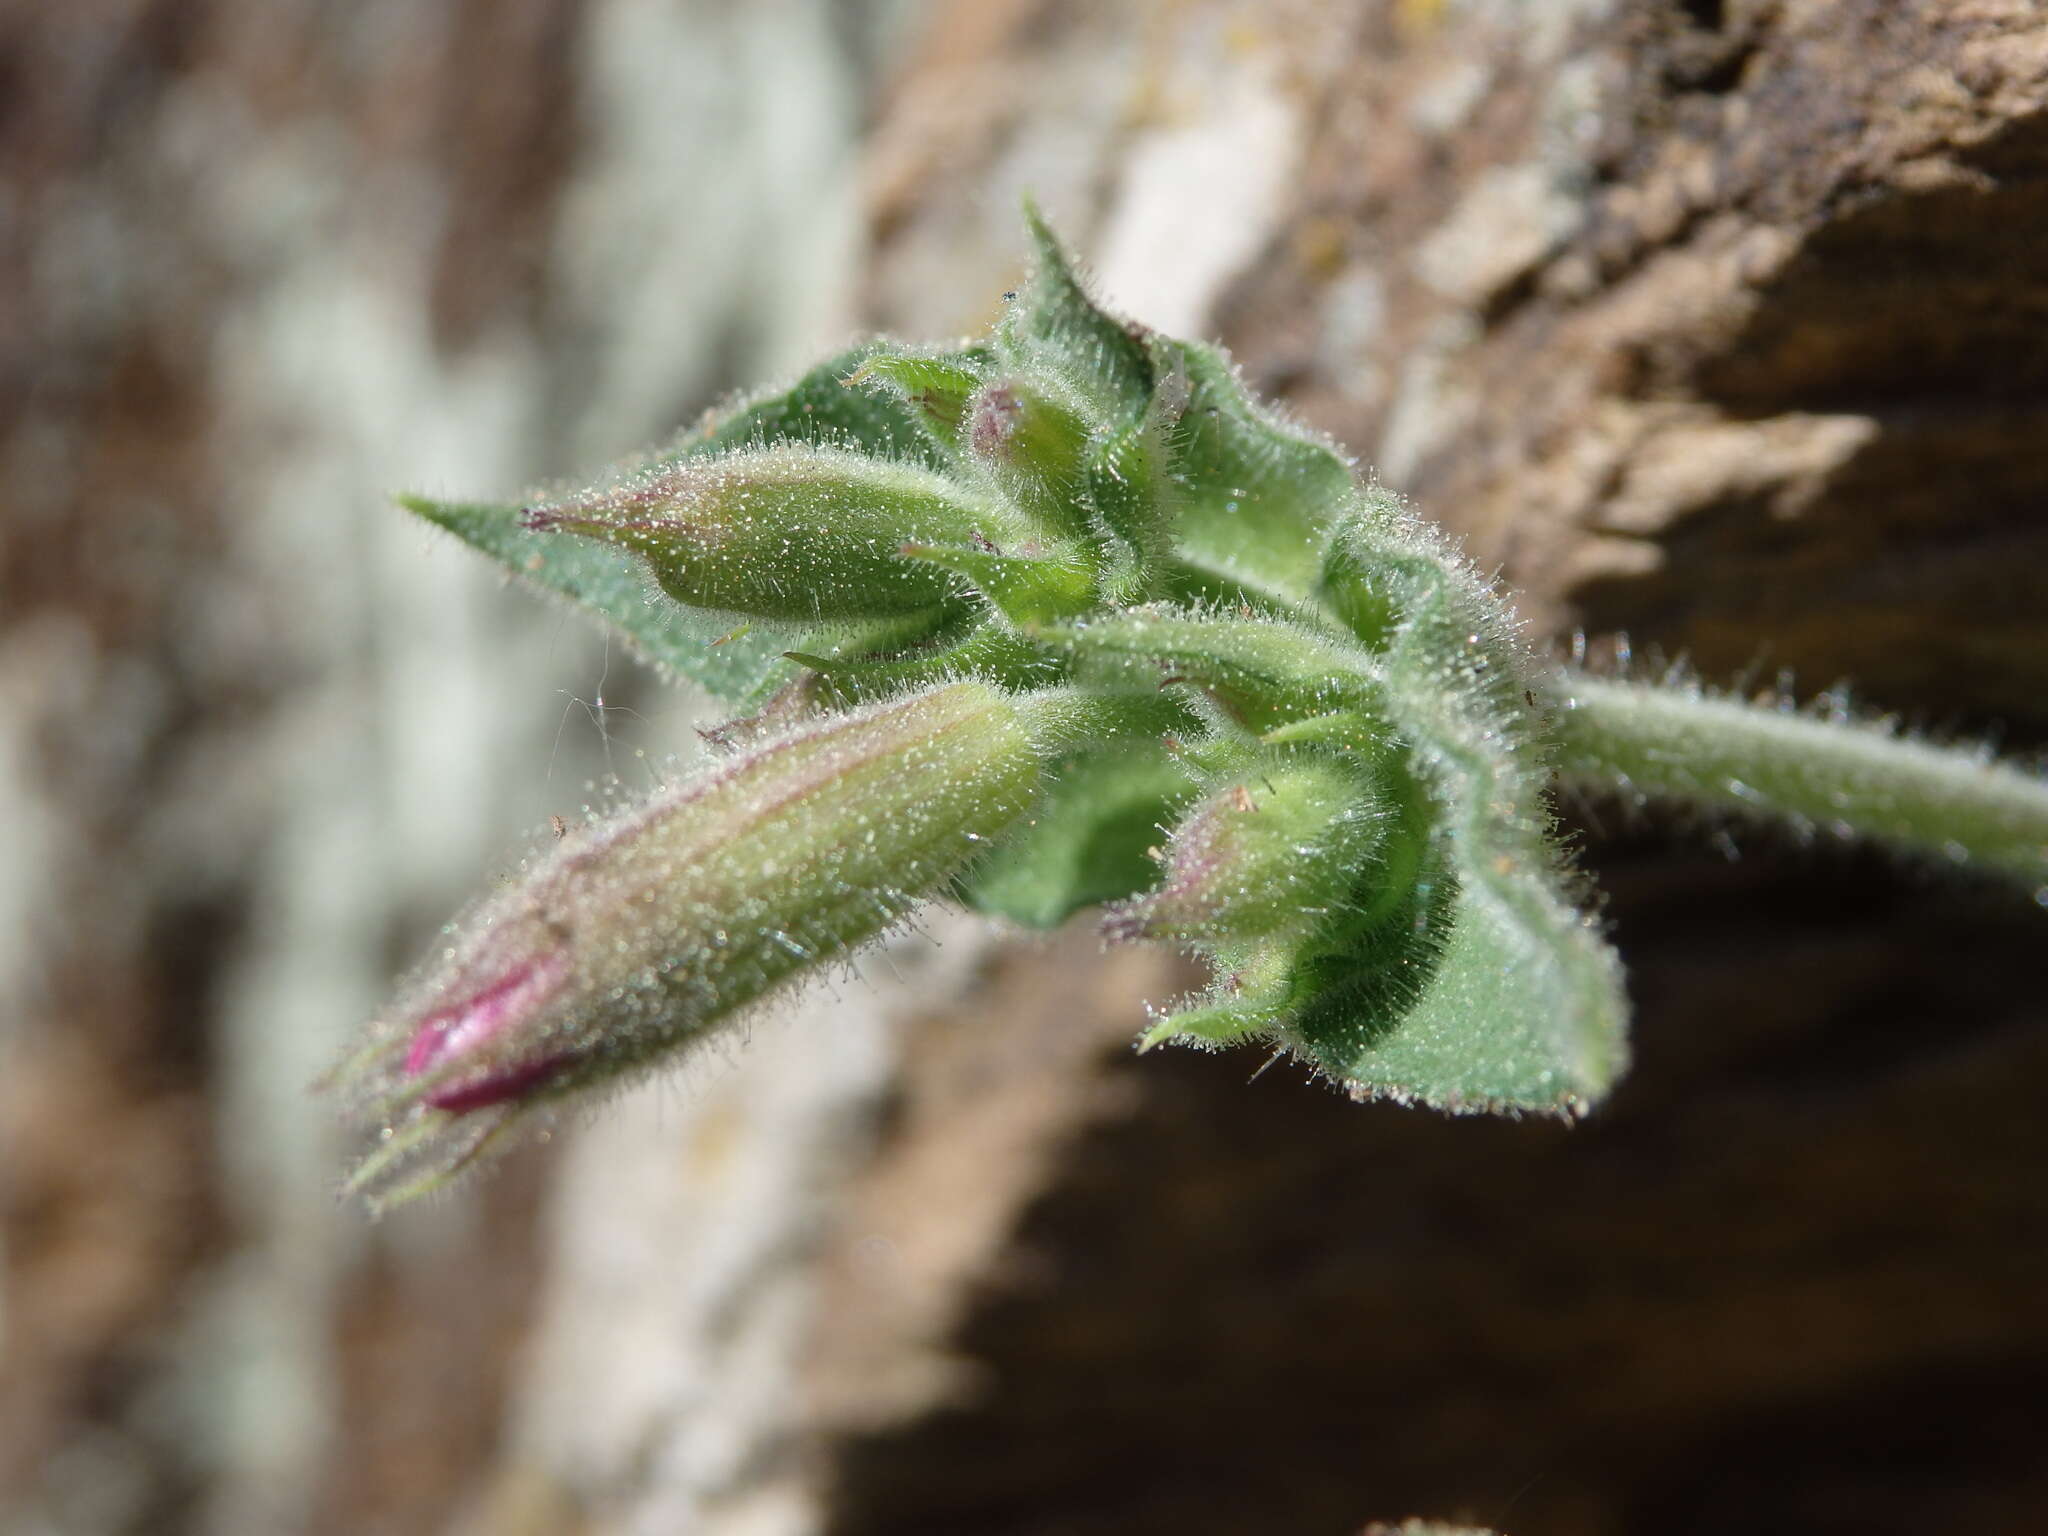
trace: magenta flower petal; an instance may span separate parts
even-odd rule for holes
[[[424,1102],[431,1107],[453,1114],[461,1114],[516,1099],[555,1076],[574,1059],[572,1053],[564,1052],[528,1063],[522,1063],[478,1079],[462,1082],[426,1093]]]
[[[432,1013],[417,1026],[407,1052],[404,1067],[407,1076],[417,1076],[477,1052],[536,1017],[546,1007],[567,966],[566,956],[557,950],[526,961],[464,1001]],[[457,1114],[511,1098],[557,1072],[569,1059],[568,1053],[552,1053],[532,1060],[495,1063],[480,1077],[459,1080],[427,1092],[425,1103]]]

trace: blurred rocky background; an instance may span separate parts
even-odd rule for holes
[[[3,0],[0,36],[0,1529],[32,1536],[203,1533],[1345,1533],[1412,1513],[1537,1535],[2025,1530],[2048,1502],[2048,1128],[2042,913],[2023,900],[1866,855],[1574,806],[1639,1003],[1638,1067],[1608,1108],[1578,1129],[1354,1107],[1250,1055],[1129,1058],[1141,1000],[1181,984],[1171,963],[1069,935],[994,941],[946,914],[696,1066],[573,1124],[447,1199],[372,1226],[331,1196],[348,1145],[305,1089],[455,907],[537,827],[688,749],[698,706],[390,510],[388,491],[494,494],[589,470],[869,327],[930,338],[979,328],[1018,269],[1018,197],[1035,190],[1122,308],[1164,329],[1221,336],[1261,388],[1345,442],[1522,589],[1537,633],[1605,655],[1687,655],[1712,680],[1855,686],[1870,708],[2032,752],[2048,740],[2048,277],[2048,20],[2030,0],[759,0]]]

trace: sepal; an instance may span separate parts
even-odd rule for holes
[[[950,456],[965,448],[968,403],[978,390],[990,359],[985,348],[969,348],[938,352],[900,347],[884,343],[868,351],[842,382],[848,389],[863,389],[893,400]]]

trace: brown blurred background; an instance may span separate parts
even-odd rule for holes
[[[1223,337],[1261,388],[1341,439],[1520,588],[1539,634],[1688,655],[1712,679],[1853,680],[1870,707],[2031,752],[2047,741],[2048,20],[2030,0],[1132,0],[355,0],[4,0],[0,21],[0,1530],[43,1533],[1345,1533],[1409,1513],[1552,1533],[2021,1531],[2048,1506],[2048,1020],[2038,978],[2048,920],[2024,900],[1862,854],[1657,822],[1576,806],[1639,1006],[1638,1067],[1608,1108],[1577,1130],[1352,1106],[1251,1055],[1128,1057],[1141,999],[1179,984],[1171,963],[1068,936],[996,943],[948,916],[709,1062],[615,1104],[433,1206],[371,1226],[330,1194],[347,1146],[305,1084],[523,833],[686,744],[697,706],[390,510],[389,490],[492,494],[592,468],[868,327],[931,338],[979,328],[1019,267],[1019,194],[1039,194],[1119,306],[1160,327]]]

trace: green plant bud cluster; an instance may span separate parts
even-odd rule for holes
[[[481,507],[422,509],[539,583],[594,609],[650,657],[746,704],[774,697],[829,711],[970,677],[1015,695],[1062,685],[1101,716],[1069,727],[1036,808],[955,882],[963,899],[1010,920],[1047,926],[1090,904],[1113,903],[1112,932],[1186,945],[1214,962],[1215,987],[1167,1012],[1148,1039],[1269,1037],[1354,1093],[1413,1096],[1447,1106],[1574,1110],[1602,1093],[1621,1063],[1619,970],[1569,894],[1544,798],[1549,768],[1523,702],[1535,671],[1503,605],[1422,523],[1356,478],[1341,452],[1250,398],[1222,353],[1114,318],[1094,303],[1035,214],[1036,267],[986,342],[945,351],[878,342],[832,360],[788,390],[745,401],[667,451],[582,493],[494,516]],[[705,643],[707,616],[730,629],[733,614],[750,620],[751,668]]]
[[[1446,1109],[1579,1113],[1607,1092],[1625,1061],[1622,975],[1553,828],[1553,774],[1710,798],[1736,783],[1793,817],[1834,817],[1854,834],[1961,849],[1979,867],[2048,875],[2048,789],[2020,773],[1973,779],[1890,753],[1867,731],[1831,759],[1797,730],[1705,720],[1665,694],[1649,702],[1534,658],[1505,601],[1433,528],[1357,474],[1342,452],[1253,399],[1219,349],[1159,335],[1099,307],[1034,211],[1035,268],[986,341],[942,349],[873,341],[830,359],[788,387],[739,401],[666,449],[580,493],[522,505],[406,503],[542,590],[581,606],[652,663],[757,714],[715,734],[768,745],[560,852],[469,925],[410,995],[353,1081],[377,1081],[376,1112],[439,1125],[507,1115],[665,1054],[781,980],[882,930],[915,900],[942,890],[992,915],[1039,928],[1104,903],[1109,937],[1181,944],[1210,961],[1212,985],[1158,1014],[1145,1042],[1264,1040],[1354,1095],[1420,1100]],[[1707,763],[1705,780],[1671,768],[1673,744]],[[600,966],[572,936],[605,931]]]

